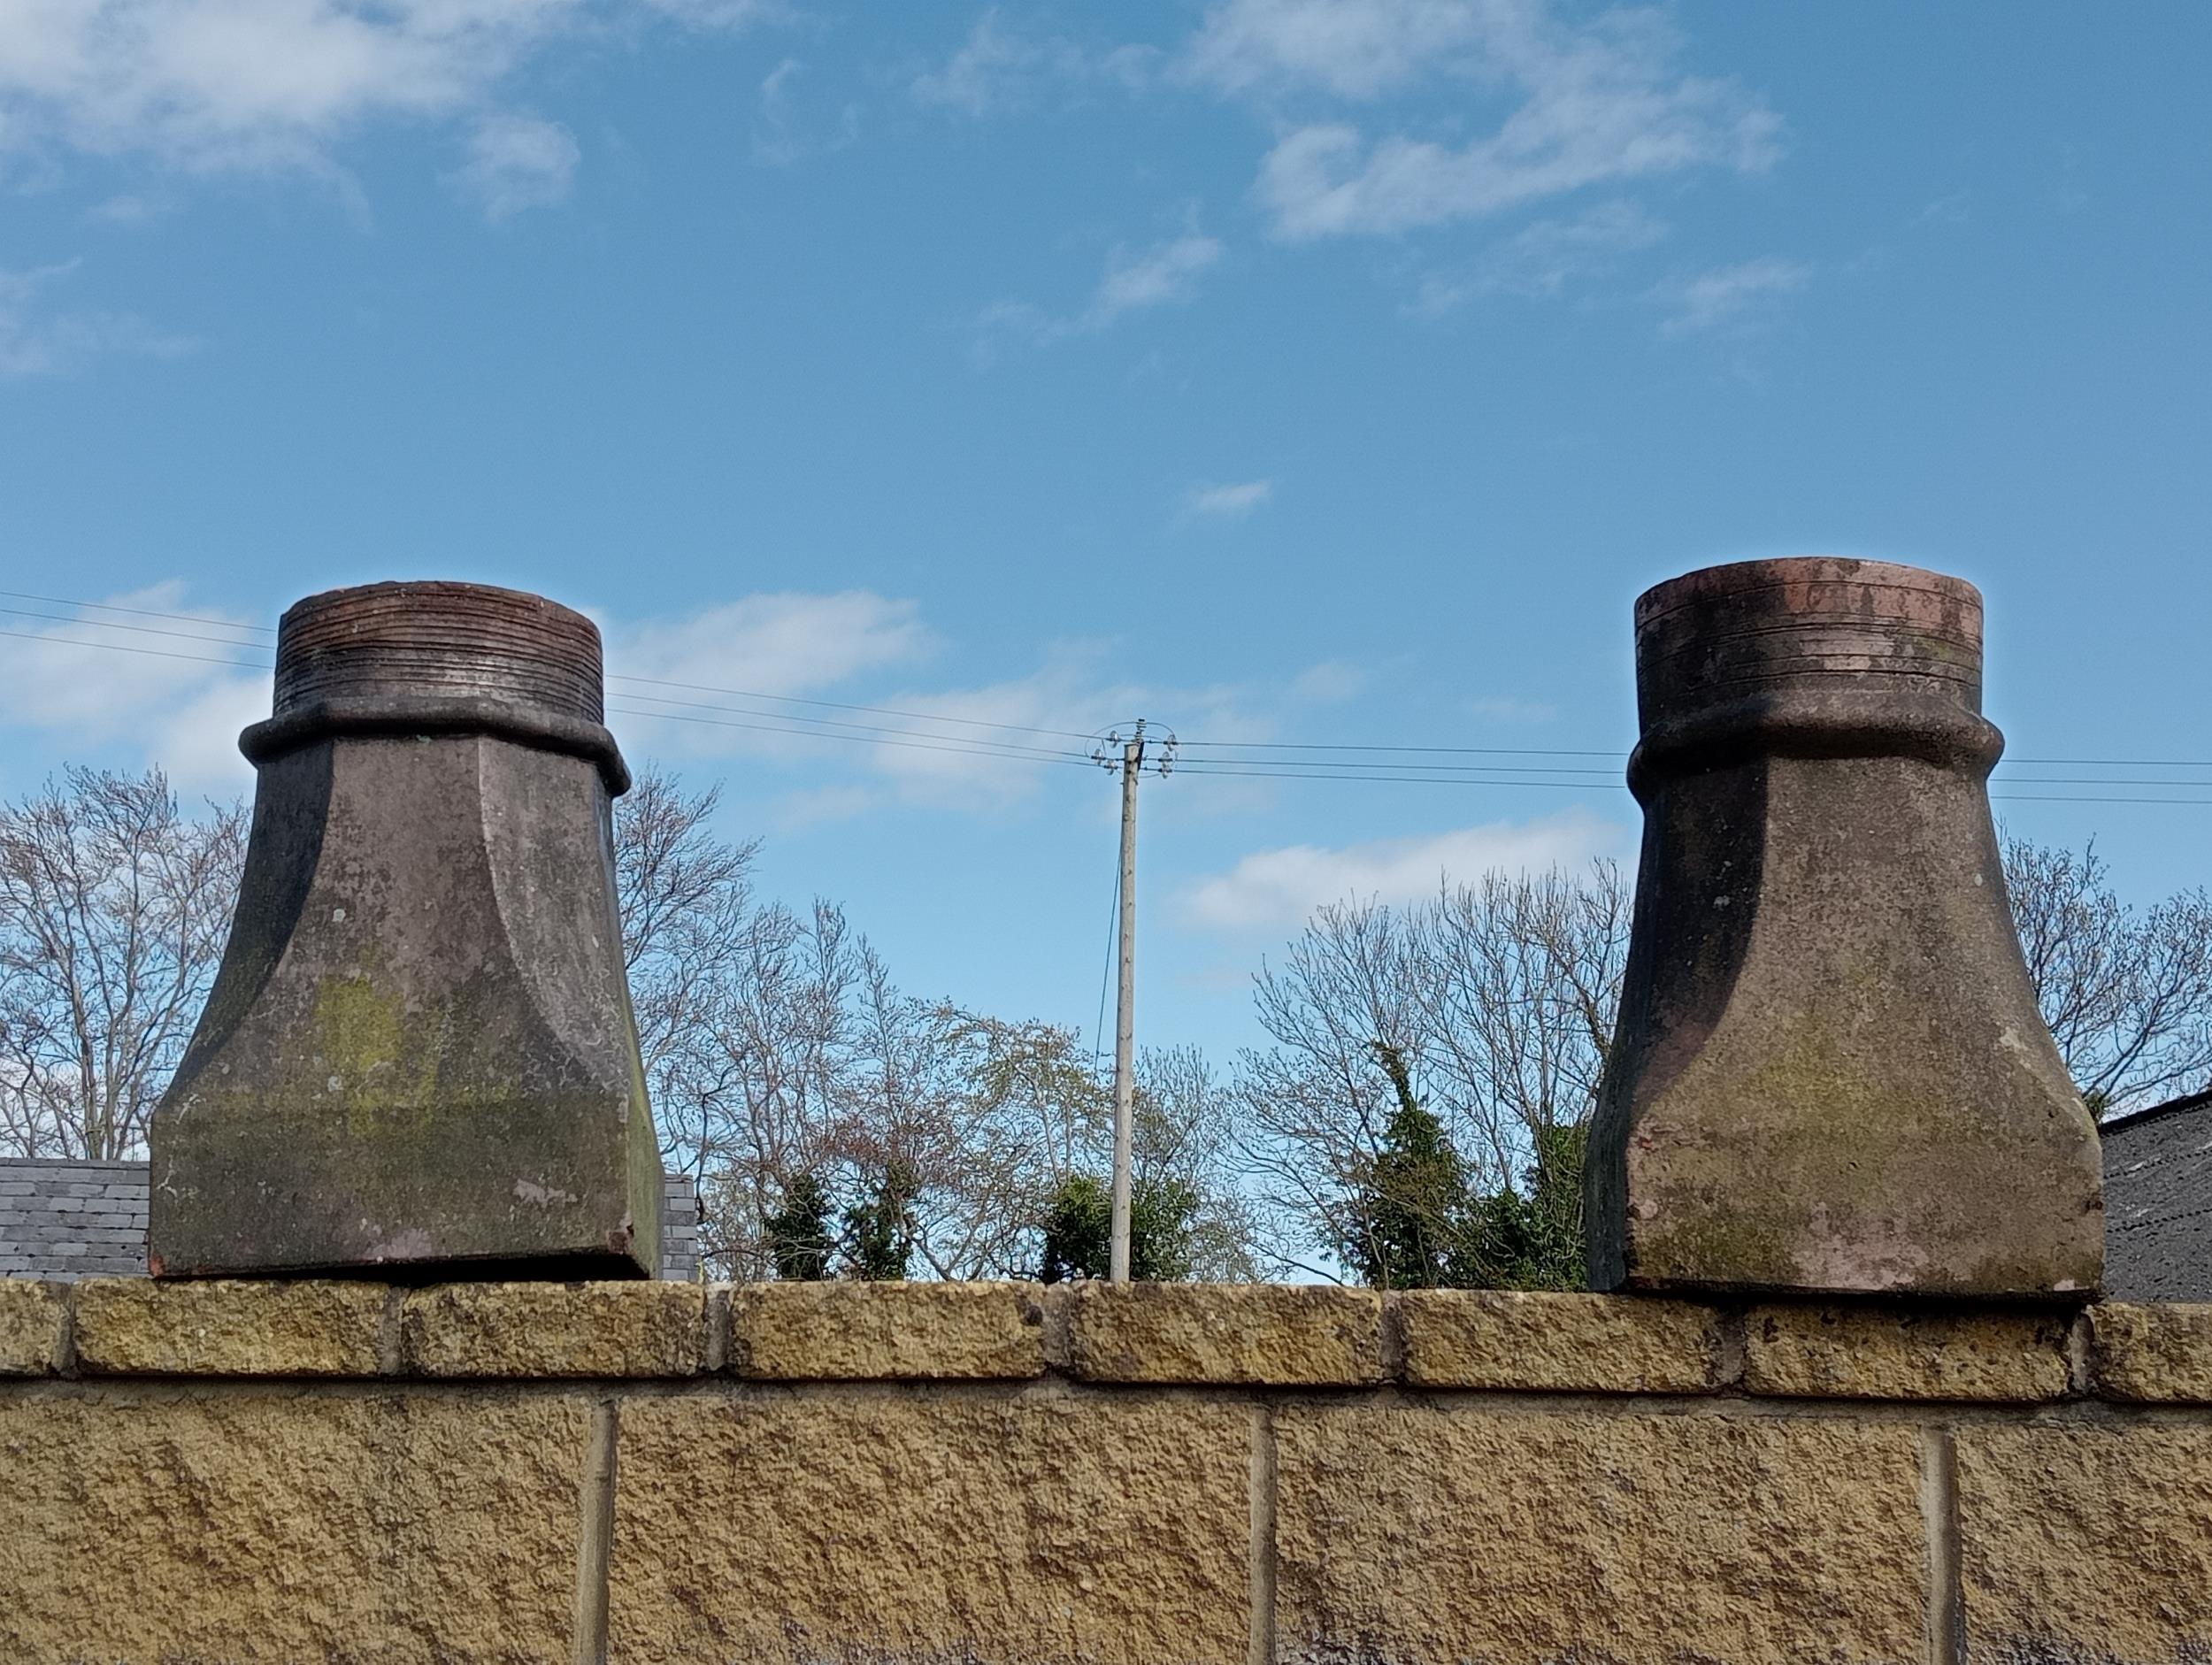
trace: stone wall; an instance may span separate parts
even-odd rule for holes
[[[0,1659],[163,1665],[221,1661],[1580,1661],[2185,1662],[2212,1657],[2212,1307],[2097,1306],[2081,1316],[1697,1304],[1623,1297],[1170,1286],[509,1285],[395,1289],[367,1283],[0,1283]]]

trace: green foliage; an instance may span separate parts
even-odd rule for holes
[[[819,1280],[826,1278],[834,1243],[829,1229],[831,1198],[817,1174],[803,1171],[785,1185],[781,1207],[763,1222],[763,1234],[778,1278],[787,1280]]]
[[[920,1182],[912,1162],[893,1157],[879,1169],[870,1195],[844,1213],[847,1231],[847,1270],[851,1277],[866,1281],[894,1281],[906,1278],[918,1231],[913,1205],[920,1195]]]
[[[1378,1042],[1374,1049],[1397,1100],[1379,1151],[1365,1162],[1347,1210],[1340,1255],[1363,1282],[1380,1288],[1482,1287],[1578,1289],[1585,1286],[1582,1171],[1586,1134],[1579,1124],[1541,1129],[1535,1135],[1535,1161],[1524,1175],[1525,1190],[1509,1184],[1494,1193],[1476,1192],[1440,1119],[1417,1101],[1402,1054]]]
[[[1377,1042],[1373,1049],[1390,1080],[1396,1101],[1379,1150],[1366,1161],[1358,1180],[1340,1253],[1346,1262],[1369,1285],[1387,1288],[1432,1287],[1454,1283],[1469,1224],[1470,1194],[1464,1166],[1439,1119],[1416,1101],[1403,1058],[1396,1048]]]
[[[1090,1175],[1076,1174],[1065,1180],[1048,1201],[1042,1224],[1044,1242],[1039,1279],[1047,1283],[1108,1277],[1110,1270],[1111,1192],[1109,1185]],[[1202,1201],[1194,1187],[1179,1179],[1135,1182],[1131,1196],[1131,1275],[1133,1281],[1182,1281],[1194,1270],[1194,1227]]]
[[[1535,1162],[1524,1174],[1525,1190],[1504,1189],[1471,1199],[1470,1227],[1453,1270],[1457,1286],[1577,1290],[1587,1286],[1581,1183],[1587,1128],[1576,1124],[1537,1130]]]

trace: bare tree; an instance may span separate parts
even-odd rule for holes
[[[1616,864],[1598,863],[1584,876],[1490,874],[1471,884],[1441,886],[1436,898],[1397,909],[1371,900],[1323,907],[1291,947],[1282,968],[1264,967],[1255,982],[1258,1018],[1276,1044],[1240,1059],[1244,1150],[1279,1239],[1331,1254],[1347,1239],[1362,1178],[1383,1155],[1391,1116],[1409,1096],[1435,1116],[1477,1187],[1508,1190],[1519,1184],[1543,1132],[1584,1122],[1593,1108],[1617,1009],[1630,918],[1630,888]]]
[[[2106,868],[2092,842],[2078,854],[2014,837],[2006,840],[2003,853],[2008,893],[2040,1009],[2072,1077],[2094,1112],[2102,1117],[2212,1084],[2212,901],[2202,889],[2185,891],[2143,910],[2121,902],[2110,887]]]
[[[227,937],[242,860],[246,820],[242,806],[214,807],[205,819],[187,818],[160,771],[135,776],[73,767],[24,801],[0,808],[0,1147],[18,1155],[112,1160],[141,1154],[149,1115],[173,1072],[200,1013]]]

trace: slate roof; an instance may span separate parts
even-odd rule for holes
[[[145,1275],[149,1185],[146,1162],[91,1162],[42,1159],[0,1158],[0,1276],[73,1282],[88,1277]],[[661,1278],[687,1282],[698,1277],[698,1203],[691,1177],[667,1173],[664,1177]]]
[[[2212,1089],[2106,1122],[2101,1127],[2107,1225],[2106,1293],[2111,1299],[2132,1301],[2212,1301]]]

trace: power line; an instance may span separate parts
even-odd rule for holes
[[[621,696],[660,705],[680,705],[698,710],[733,712],[738,715],[765,717],[779,722],[816,724],[822,729],[950,740],[1001,748],[1007,756],[1025,755],[1057,759],[1084,756],[1064,748],[1044,748],[961,736],[934,734],[927,731],[890,728],[877,725],[848,724],[830,719],[694,702],[671,700],[661,696],[628,693]],[[675,715],[672,713],[630,712],[634,715]],[[816,733],[814,729],[771,732]],[[842,737],[822,733],[823,738]]]
[[[1569,765],[1423,763],[1411,760],[1424,756],[1625,759],[1624,751],[1340,742],[1183,741],[1183,746],[1214,752],[1315,753],[1313,758],[1211,756],[1185,764],[1184,772],[1232,778],[1530,786],[1592,786],[1619,790],[1620,782],[1602,779],[1608,771]],[[1083,756],[1071,751],[964,735],[848,723],[793,712],[757,710],[631,692],[629,699],[770,719],[765,725],[611,706],[618,714],[695,722],[757,732],[853,740],[1024,761],[1078,763]],[[1089,741],[1095,736],[1054,728],[611,673],[608,681],[709,693],[766,702],[891,717],[916,722]],[[242,671],[267,671],[266,660],[225,657],[40,633],[0,629],[0,638],[134,654]],[[105,611],[269,636],[267,629],[168,611],[0,590],[0,596],[88,611]],[[261,645],[203,634],[0,607],[0,615],[252,650]],[[2016,757],[2005,760],[2002,769],[2066,767],[2212,770],[2212,760],[2156,758]],[[2212,788],[2212,780],[2100,777],[2024,777],[2006,774],[1994,785]],[[1994,801],[2193,805],[2212,803],[2210,799],[1996,792]],[[1379,754],[1390,761],[1371,762],[1345,754]]]
[[[1047,754],[1028,748],[1018,752],[987,742],[962,742],[952,737],[942,737],[955,743],[933,743],[869,735],[831,733],[808,728],[780,727],[663,711],[644,710],[609,705],[608,713],[829,740],[838,740],[1041,763],[1056,763],[1090,766],[1090,758],[1077,753]]]
[[[873,706],[755,692],[678,681],[634,677],[610,672],[607,680],[716,693],[743,698],[808,705],[829,709],[1071,739],[1089,742],[1095,740],[1095,734]]]
[[[107,650],[221,665],[242,670],[273,670],[273,664],[215,658],[208,656],[187,654],[168,650],[130,647],[124,644],[74,641],[49,634],[4,630],[0,630],[0,637],[49,644],[101,648]]]
[[[1183,747],[1213,748],[1240,747],[1248,749],[1302,750],[1546,756],[1581,756],[1625,759],[1627,753],[1615,750],[1451,747],[1419,745],[1411,746],[1353,743],[1226,741],[1182,740]]]
[[[126,607],[118,604],[88,602],[0,590],[0,596],[16,600],[26,600],[84,610],[109,611],[191,623],[215,625],[219,627],[268,636],[276,633],[267,627],[232,624],[199,616],[180,614],[155,610]]]
[[[201,641],[242,648],[259,648],[265,644],[239,642],[227,638],[94,619],[86,619],[21,609],[0,607],[0,615],[18,618],[39,619],[88,628],[96,628]]]

